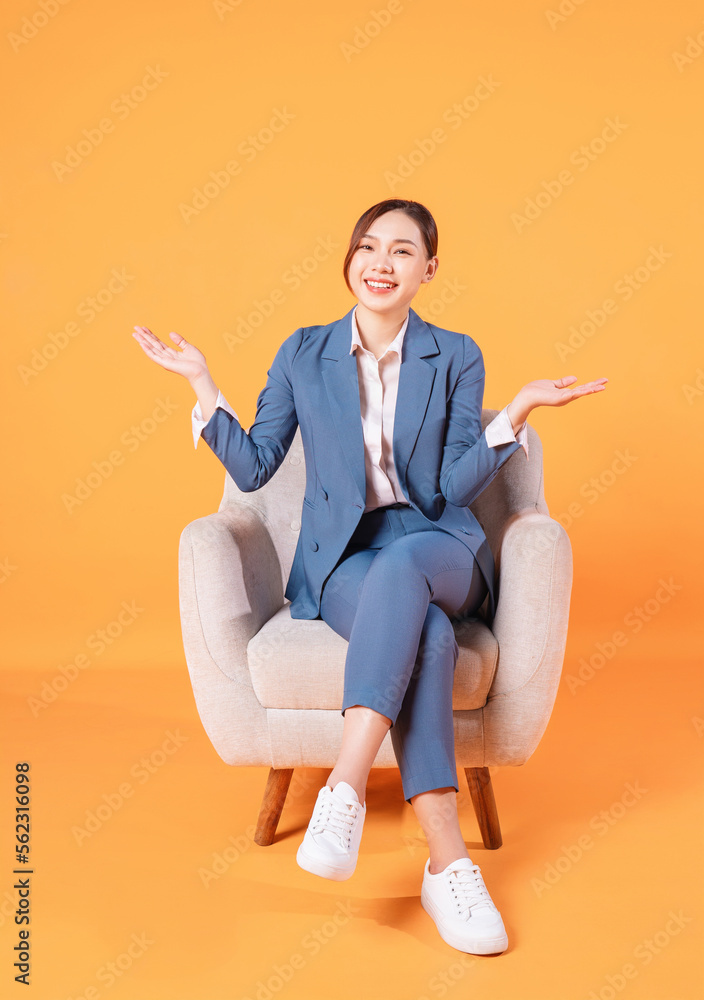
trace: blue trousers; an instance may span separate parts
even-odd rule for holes
[[[486,597],[487,585],[470,549],[451,534],[435,526],[409,505],[394,504],[364,513],[353,536],[322,590],[320,615],[334,631],[348,640],[342,712],[355,704],[369,707],[391,719],[391,737],[407,803],[418,793],[438,788],[458,787],[454,742],[452,694],[458,651],[452,621],[475,613]]]

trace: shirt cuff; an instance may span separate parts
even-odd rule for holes
[[[525,420],[515,435],[508,413],[508,405],[488,424],[485,430],[485,435],[488,446],[492,447],[516,441],[523,447],[527,459],[529,455],[527,424]]]
[[[200,439],[202,430],[208,422],[202,418],[202,412],[200,406],[200,402],[197,400],[192,412],[192,429],[195,449]],[[239,419],[236,413],[225,399],[219,389],[216,401],[216,409],[221,408],[227,411],[237,420]]]

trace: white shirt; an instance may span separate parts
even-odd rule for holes
[[[367,487],[365,513],[374,508],[401,502],[408,504],[408,499],[402,492],[396,472],[392,446],[395,414],[403,341],[408,323],[408,314],[399,332],[378,360],[373,353],[363,346],[356,321],[356,306],[352,316],[352,335],[350,352],[356,354],[364,444],[366,480]]]
[[[379,359],[362,345],[357,324],[355,307],[352,313],[352,334],[350,352],[356,354],[364,444],[367,491],[365,511],[399,502],[409,504],[400,486],[396,472],[392,449],[394,420],[404,336],[408,325],[408,315],[398,333]],[[525,421],[515,435],[506,407],[485,427],[485,438],[490,448],[517,440],[528,456],[527,425]],[[208,421],[203,420],[199,400],[192,410],[192,428],[195,448]],[[237,415],[219,391],[215,406],[224,409],[237,419]]]

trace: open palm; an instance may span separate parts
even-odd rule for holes
[[[525,402],[529,404],[531,408],[539,406],[561,406],[579,397],[603,390],[608,379],[602,378],[576,386],[577,376],[567,376],[557,380],[543,379],[533,381],[525,385],[520,391]]]
[[[170,336],[178,349],[166,345],[147,328],[140,326],[135,326],[133,335],[149,358],[167,370],[182,375],[189,380],[193,379],[207,371],[207,363],[204,354],[178,334],[171,332]]]
[[[566,376],[557,380],[545,379],[534,380],[523,386],[509,405],[509,412],[514,428],[518,427],[525,421],[532,410],[540,406],[562,406],[580,397],[602,391],[606,388],[607,378],[600,378],[580,385],[574,384],[578,381],[576,376]]]

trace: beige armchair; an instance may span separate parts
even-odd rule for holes
[[[283,595],[300,527],[299,514],[305,485],[304,456],[299,429],[288,454],[272,479],[258,491],[241,493],[228,473],[219,511],[191,522],[181,534],[179,552],[179,601],[184,649],[199,716],[218,754],[229,765],[270,767],[255,836],[258,845],[271,845],[295,768],[334,767],[340,748],[344,720],[340,712],[347,642],[322,620],[292,619]],[[572,580],[572,551],[565,529],[550,516],[544,499],[541,441],[529,425],[529,461],[519,449],[471,507],[485,531],[495,559],[498,584],[497,610],[491,630],[480,615],[454,624],[459,650],[453,693],[456,761],[465,772],[485,848],[499,848],[502,842],[489,768],[526,763],[536,748],[551,716],[563,664]],[[398,767],[388,732],[375,759],[374,767]],[[483,410],[483,427],[498,411]]]

